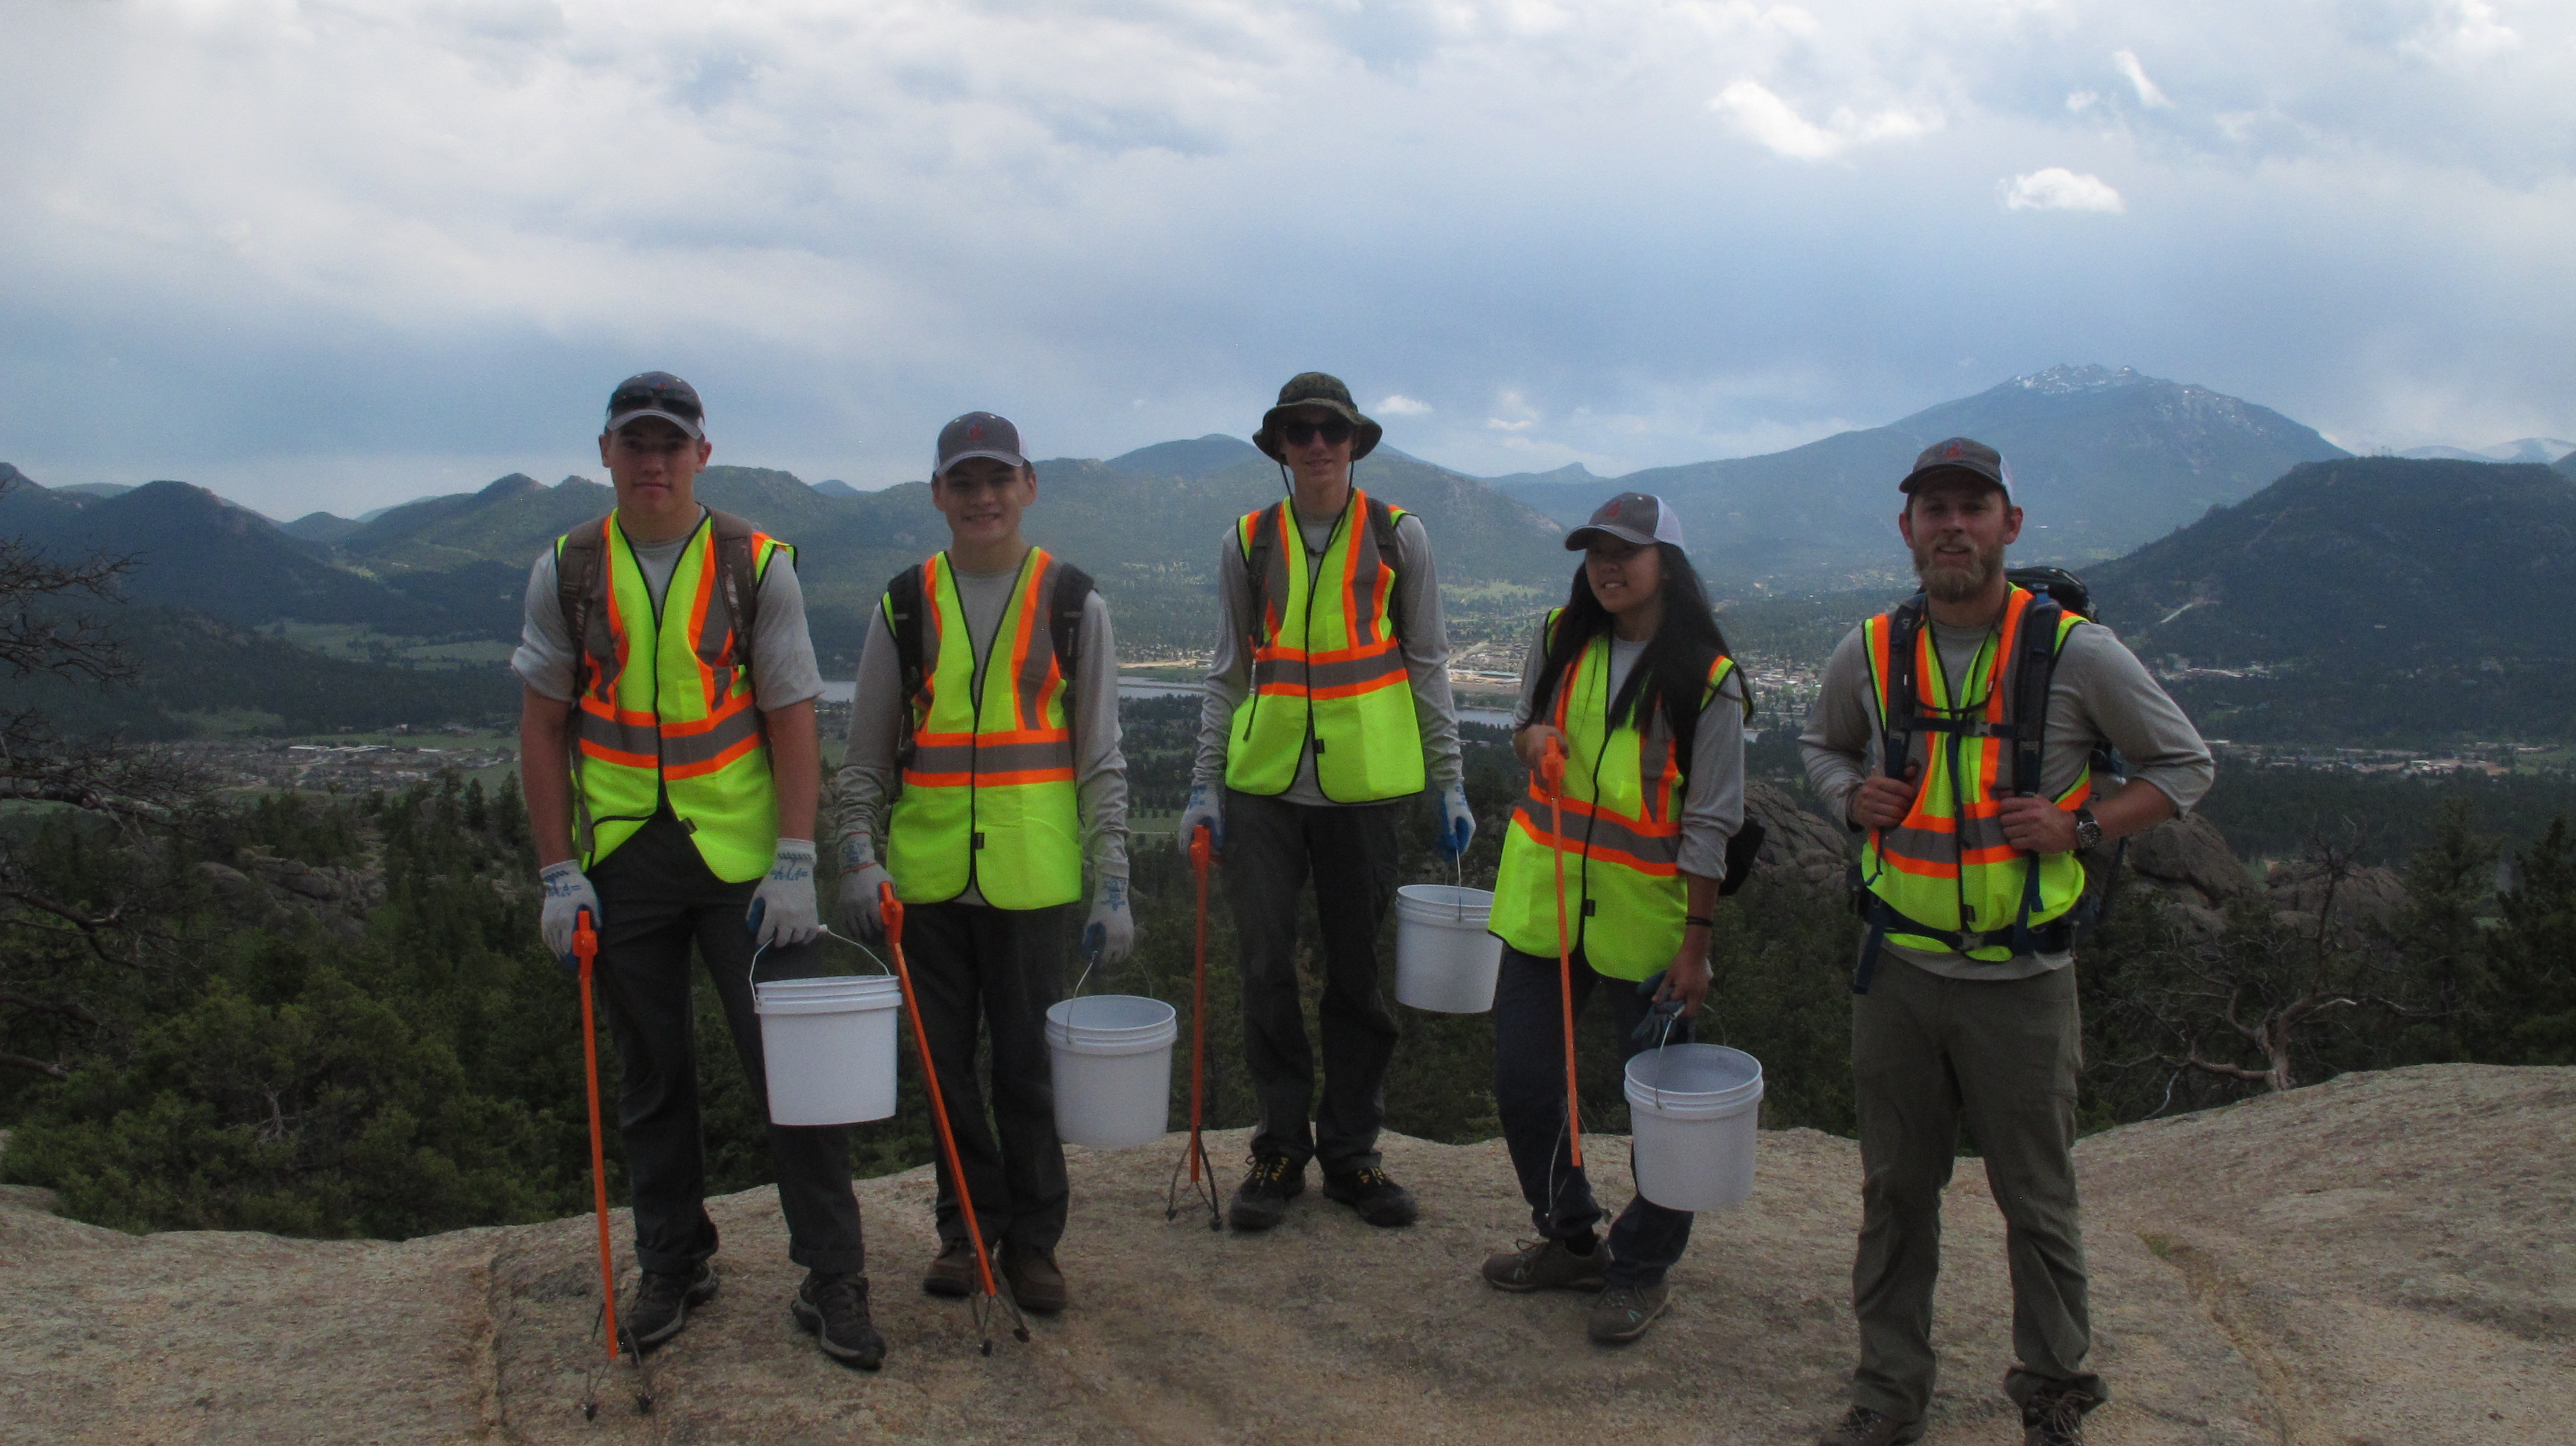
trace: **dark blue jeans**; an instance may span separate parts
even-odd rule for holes
[[[1507,1146],[1536,1230],[1547,1239],[1578,1240],[1592,1233],[1602,1214],[1583,1171],[1573,1166],[1565,1128],[1565,1072],[1558,961],[1504,947],[1495,998],[1495,1096]],[[1631,1201],[1610,1229],[1604,1279],[1614,1286],[1658,1283],[1685,1250],[1694,1215],[1656,1205],[1639,1196]],[[1573,999],[1578,1018],[1598,984],[1609,996],[1621,1045],[1621,1063],[1640,1051],[1628,1038],[1651,1008],[1651,996],[1638,993],[1635,982],[1596,974],[1578,948],[1572,958]]]

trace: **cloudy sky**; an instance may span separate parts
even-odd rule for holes
[[[1673,0],[986,0],[11,0],[0,61],[0,456],[49,484],[187,477],[274,514],[360,510],[499,476],[599,470],[588,440],[615,379],[657,365],[701,386],[721,459],[874,485],[920,475],[938,423],[975,406],[1016,417],[1039,455],[1106,455],[1163,438],[1250,430],[1280,380],[1310,366],[1344,374],[1402,449],[1482,475],[1584,463],[1601,472],[1771,450],[1901,414],[2063,361],[2123,364],[2270,404],[2358,450],[2576,433],[2576,14],[2566,0],[1816,0],[1806,5]]]

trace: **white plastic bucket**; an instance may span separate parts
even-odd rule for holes
[[[1503,941],[1487,932],[1494,895],[1490,891],[1446,885],[1418,884],[1400,887],[1395,903],[1398,926],[1395,996],[1400,1003],[1429,1011],[1449,1013],[1485,1013],[1492,1009]]]
[[[1643,1051],[1627,1061],[1624,1086],[1632,1117],[1632,1165],[1638,1191],[1645,1199],[1673,1210],[1720,1210],[1741,1203],[1752,1191],[1759,1105],[1764,1090],[1760,1063],[1750,1054],[1725,1046],[1692,1042]]]
[[[887,974],[754,982],[755,1009],[760,1014],[770,1119],[778,1125],[801,1126],[845,1124],[891,1117],[896,1111],[897,1020],[902,999],[898,979]]]
[[[1046,1021],[1059,1137],[1066,1143],[1095,1148],[1126,1148],[1159,1139],[1167,1130],[1173,1046],[1178,1034],[1176,1009],[1161,1000],[1141,996],[1105,995],[1070,998],[1048,1008]]]

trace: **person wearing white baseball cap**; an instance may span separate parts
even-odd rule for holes
[[[1639,1338],[1667,1304],[1665,1277],[1686,1246],[1693,1216],[1635,1197],[1600,1240],[1595,1227],[1604,1214],[1571,1154],[1566,1111],[1555,850],[1565,852],[1564,926],[1571,949],[1573,1009],[1579,1013],[1597,989],[1608,992],[1625,1058],[1656,1043],[1657,1031],[1696,1011],[1709,990],[1712,916],[1727,869],[1729,843],[1743,825],[1743,727],[1751,700],[1685,549],[1678,517],[1660,497],[1627,491],[1605,502],[1565,543],[1585,555],[1564,606],[1549,611],[1529,646],[1515,718],[1515,750],[1531,772],[1507,830],[1491,924],[1505,945],[1494,1002],[1495,1104],[1538,1241],[1488,1258],[1482,1276],[1492,1287],[1516,1293],[1551,1288],[1599,1292],[1586,1328],[1593,1341],[1615,1345]],[[1543,766],[1551,743],[1563,752],[1564,837],[1556,838]]]

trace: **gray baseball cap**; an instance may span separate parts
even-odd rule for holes
[[[979,411],[964,414],[948,422],[939,434],[933,476],[943,475],[954,463],[973,458],[989,458],[1015,468],[1028,467],[1017,430],[1010,421],[994,413]]]
[[[699,396],[688,382],[668,372],[652,371],[635,375],[618,384],[609,401],[604,432],[614,432],[635,420],[658,417],[674,424],[693,440],[704,440],[703,408]]]
[[[1991,482],[2004,492],[2008,505],[2012,500],[2013,487],[2010,468],[1996,449],[1966,437],[1952,437],[1933,444],[1918,455],[1913,468],[1900,484],[1900,491],[1908,494],[1928,475],[1948,470],[1962,471]]]
[[[1569,550],[1585,550],[1593,534],[1604,533],[1640,547],[1666,542],[1678,547],[1684,544],[1679,516],[1657,495],[1623,491],[1596,509],[1585,525],[1567,533],[1564,545]]]

